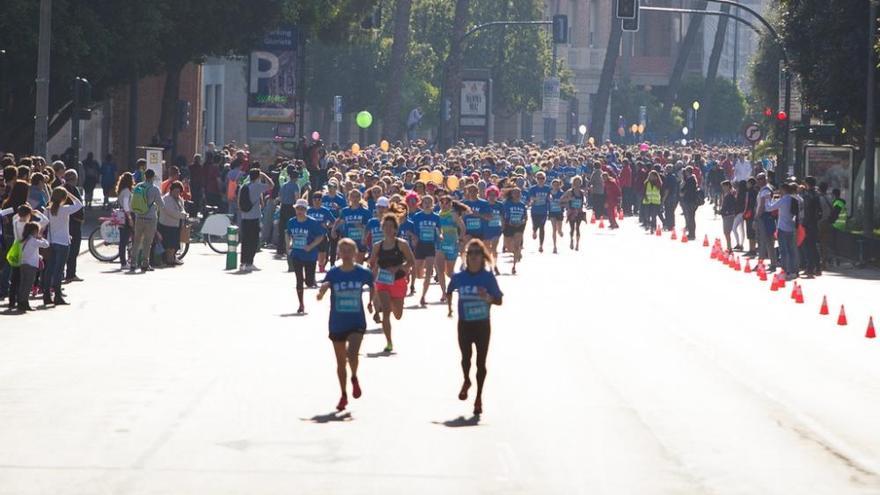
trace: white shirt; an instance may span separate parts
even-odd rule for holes
[[[126,213],[131,213],[131,204],[132,192],[128,189],[124,189],[118,193],[117,200],[122,210]]]
[[[31,218],[26,222],[22,221],[19,215],[14,216],[12,221],[14,237],[15,240],[21,240],[23,236],[23,229],[26,223],[31,222],[37,222],[39,225],[40,231],[43,231],[49,223],[49,221],[44,215],[37,211],[33,211]]]
[[[744,181],[748,180],[752,173],[752,166],[750,162],[746,160],[738,160],[734,166],[734,182]]]
[[[22,245],[22,254],[21,261],[22,265],[27,265],[35,268],[39,268],[39,263],[40,259],[39,250],[41,248],[49,248],[49,242],[44,239],[31,236]]]
[[[69,225],[70,215],[82,209],[83,205],[81,201],[75,197],[71,195],[73,204],[60,206],[57,215],[52,215],[51,208],[48,213],[49,222],[48,239],[50,243],[60,245],[69,246],[70,242]]]

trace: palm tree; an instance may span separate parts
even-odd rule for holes
[[[410,21],[412,6],[412,0],[398,0],[395,12],[393,41],[390,58],[389,77],[385,97],[385,103],[383,123],[384,127],[384,135],[390,140],[400,139],[402,132],[400,115],[401,109],[401,86],[407,70],[407,63],[406,56],[409,50],[410,34]]]

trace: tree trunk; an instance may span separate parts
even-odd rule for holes
[[[611,28],[601,75],[599,85],[593,107],[591,110],[591,123],[589,131],[591,136],[598,142],[602,141],[607,110],[611,94],[613,80],[619,54],[622,35],[621,23],[612,11]]]
[[[707,70],[707,73],[700,104],[704,117],[697,119],[696,126],[696,135],[705,140],[705,132],[709,118],[714,95],[714,84],[717,74],[721,55],[726,37],[726,31],[728,23],[728,18],[722,15],[719,19]],[[720,10],[724,13],[729,13],[731,8],[729,4],[723,4]]]
[[[454,138],[451,131],[457,128],[458,117],[460,112],[460,98],[458,97],[461,83],[462,49],[461,40],[465,33],[467,24],[469,20],[470,0],[456,0],[448,61],[448,68],[445,82],[445,98],[450,99],[452,108],[449,124],[443,123],[448,131],[444,134],[446,143],[451,142]],[[441,108],[444,103],[440,101]]]
[[[687,32],[681,44],[671,76],[668,87],[663,99],[663,104],[661,112],[660,121],[664,122],[668,120],[674,103],[676,94],[680,85],[687,63],[689,55],[699,38],[697,36],[704,17],[702,14],[691,14]],[[693,7],[698,10],[705,10],[707,6],[707,1],[702,1]]]
[[[174,120],[176,117],[176,108],[179,97],[180,83],[181,72],[185,64],[177,62],[168,62],[166,65],[166,76],[161,105],[161,111],[157,134],[162,144],[168,142],[173,138],[174,124]]]
[[[397,0],[394,24],[394,38],[391,52],[388,83],[385,96],[384,127],[384,136],[390,141],[401,139],[401,86],[407,70],[407,62],[406,57],[409,49],[410,35],[410,21],[412,6],[412,0]]]

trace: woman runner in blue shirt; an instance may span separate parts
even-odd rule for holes
[[[373,288],[373,277],[371,271],[355,263],[355,256],[358,250],[355,242],[347,237],[338,242],[338,253],[342,265],[329,269],[317,295],[317,300],[321,301],[327,291],[331,290],[331,306],[329,318],[329,337],[333,344],[337,365],[337,375],[341,392],[341,397],[336,409],[342,412],[347,406],[347,363],[351,370],[351,377],[354,399],[359,398],[362,393],[357,374],[359,349],[366,330],[366,322],[362,297],[364,285]],[[370,304],[372,304],[372,290],[370,290]]]
[[[474,406],[474,415],[482,415],[482,392],[487,373],[486,362],[491,332],[490,317],[490,305],[502,305],[503,295],[493,274],[485,268],[487,263],[492,264],[492,258],[482,241],[475,239],[468,242],[466,249],[466,268],[453,276],[447,289],[448,317],[453,317],[452,302],[452,293],[459,291],[458,312],[458,341],[462,357],[461,364],[464,380],[458,398],[463,401],[467,399],[471,382],[469,376],[473,346],[477,349],[476,366],[477,390]]]

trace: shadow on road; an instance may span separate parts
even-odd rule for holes
[[[480,422],[480,417],[475,415],[469,418],[465,418],[464,416],[460,416],[454,419],[441,422],[435,421],[431,423],[438,425],[441,425],[454,428],[459,427],[469,427],[478,426]]]
[[[308,315],[308,311],[303,313],[291,313],[281,314],[278,316],[283,317],[303,317]]]
[[[334,422],[342,422],[354,420],[350,412],[339,412],[335,411],[327,414],[316,415],[310,418],[301,418],[302,420],[320,424],[324,424]]]
[[[381,328],[376,328],[374,329],[370,329],[366,330],[365,334],[382,334],[383,332]]]
[[[392,351],[393,352],[387,352],[383,351],[381,352],[371,353],[367,353],[366,356],[368,358],[391,357],[390,356],[396,355],[396,353]]]

